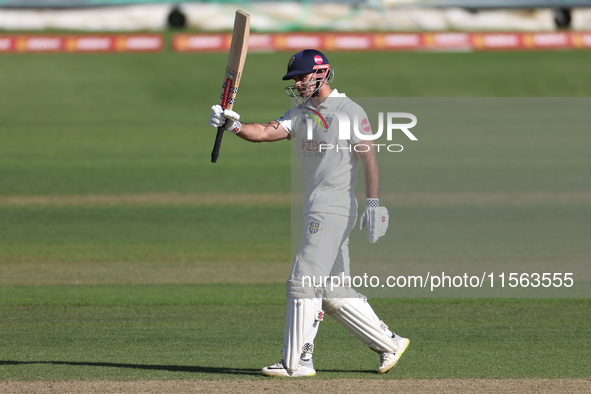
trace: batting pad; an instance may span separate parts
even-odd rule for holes
[[[298,368],[300,364],[300,359],[307,359],[311,358],[313,351],[313,342],[318,330],[319,324],[323,317],[323,313],[321,309],[322,303],[321,299],[317,298],[313,299],[294,299],[288,298],[287,303],[286,318],[284,338],[283,358],[286,369],[290,372],[295,372]]]
[[[397,352],[398,348],[398,344],[392,337],[392,333],[388,328],[378,317],[365,299],[357,298],[351,298],[341,299],[335,298],[333,299],[325,299],[323,304],[327,312],[373,350],[380,353],[384,352],[393,353]]]

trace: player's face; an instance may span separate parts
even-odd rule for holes
[[[294,77],[295,83],[295,87],[302,98],[306,98],[311,96],[310,95],[314,92],[316,80],[312,81],[315,74],[313,71],[312,73],[304,74]]]
[[[315,92],[319,91],[327,82],[327,73],[323,70],[317,70],[310,73],[298,75],[293,78],[295,83],[285,88],[288,95],[294,104],[299,107],[315,96]]]

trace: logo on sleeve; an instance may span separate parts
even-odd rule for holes
[[[309,225],[309,230],[310,234],[316,234],[319,230],[319,222],[313,221],[311,221]]]
[[[371,133],[371,127],[369,122],[367,118],[364,118],[361,123],[361,129],[367,133]]]

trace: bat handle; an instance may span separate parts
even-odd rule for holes
[[[216,163],[219,155],[222,139],[224,134],[224,128],[225,127],[222,126],[218,127],[217,133],[214,145],[211,155],[211,161],[212,163]]]

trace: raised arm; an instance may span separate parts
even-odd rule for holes
[[[289,135],[277,120],[274,120],[265,124],[253,123],[242,123],[241,131],[236,135],[243,139],[252,142],[272,142],[288,138]]]
[[[238,136],[247,141],[254,142],[272,142],[288,138],[290,136],[277,120],[272,121],[264,124],[256,123],[244,123],[240,122],[240,115],[234,111],[224,110],[220,105],[214,105],[212,108],[209,125],[217,128],[223,125],[224,129]]]

